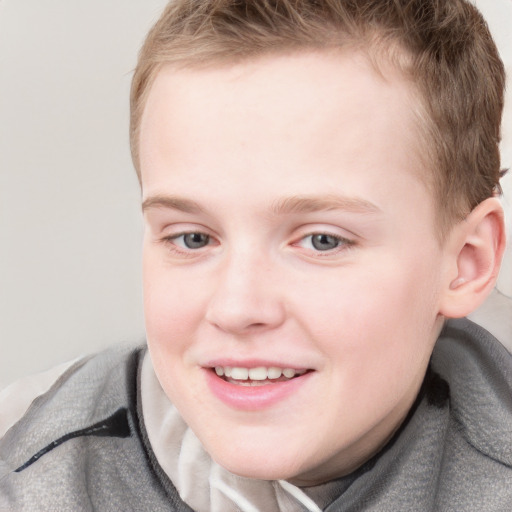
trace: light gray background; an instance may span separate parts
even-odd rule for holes
[[[121,341],[133,342],[144,338],[140,275],[141,224],[138,186],[129,156],[128,137],[128,90],[137,52],[144,36],[166,2],[159,0],[0,0],[0,387],[22,376],[47,369],[58,363]],[[479,0],[478,4],[487,16],[512,77],[512,0]],[[509,89],[507,118],[504,127],[503,166],[512,167],[512,97]],[[503,293],[512,295],[512,251],[509,246],[508,265],[500,276],[499,286]],[[509,231],[512,224],[512,175],[504,181]]]

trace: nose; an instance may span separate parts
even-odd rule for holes
[[[226,332],[238,335],[275,328],[282,324],[285,318],[285,308],[281,295],[281,291],[276,278],[276,271],[268,260],[252,255],[241,254],[228,257],[219,270],[215,289],[208,305],[206,319],[217,328]]]

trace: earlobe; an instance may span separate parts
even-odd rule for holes
[[[450,265],[450,273],[447,277],[447,285],[441,301],[440,314],[448,318],[454,318],[466,316],[477,308],[485,299],[494,287],[498,274],[505,247],[505,231],[503,210],[499,201],[495,198],[489,198],[478,205],[466,218],[453,228],[447,243],[448,250],[447,257],[452,259],[455,264]]]

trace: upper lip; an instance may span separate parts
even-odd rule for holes
[[[233,367],[248,368],[248,369],[260,367],[264,367],[268,368],[272,367],[283,368],[291,368],[297,370],[308,370],[312,368],[302,364],[296,364],[290,361],[286,362],[273,360],[257,359],[249,359],[239,360],[227,358],[221,358],[217,359],[211,360],[200,366],[208,368],[223,367]]]

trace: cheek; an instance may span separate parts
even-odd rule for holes
[[[434,326],[437,315],[435,296],[432,292],[434,276],[433,265],[425,264],[413,255],[407,259],[380,255],[373,264],[362,265],[344,269],[302,287],[302,297],[303,324],[310,332],[311,338],[317,341],[321,349],[331,359],[353,364],[355,368],[370,367],[373,361],[377,367],[383,359],[390,360],[392,365],[405,365],[408,360],[425,357],[421,352],[427,353],[430,349],[430,331],[434,336]]]
[[[172,351],[179,351],[191,338],[191,331],[201,320],[204,313],[202,305],[205,301],[200,295],[200,287],[183,277],[179,269],[170,269],[155,258],[145,255],[143,262],[143,288],[145,323],[149,346],[158,346],[159,350]]]
[[[183,410],[187,407],[187,401],[192,404],[200,397],[190,398],[189,394],[194,392],[189,386],[183,387],[187,379],[185,371],[190,369],[187,360],[188,351],[195,338],[202,316],[197,293],[188,281],[180,279],[176,271],[172,271],[160,261],[154,261],[150,258],[145,256],[143,262],[143,285],[145,321],[147,340],[149,350],[156,374],[167,395],[175,405],[180,405]]]

